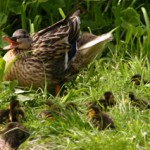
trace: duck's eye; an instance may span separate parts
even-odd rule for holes
[[[18,40],[17,39],[17,37],[12,37],[11,39],[14,41]]]
[[[26,35],[22,36],[12,37],[15,39],[28,38],[30,37]]]

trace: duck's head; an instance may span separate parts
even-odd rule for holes
[[[31,45],[32,40],[31,39],[30,35],[28,34],[26,30],[22,29],[20,29],[16,30],[13,34],[12,37],[9,37],[5,36],[2,38],[10,44],[11,45],[6,46],[3,48],[4,50],[17,49],[23,50],[24,49],[29,49]]]

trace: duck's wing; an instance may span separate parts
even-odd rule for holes
[[[32,36],[32,44],[31,49],[33,50],[33,54],[34,54],[41,57],[40,58],[41,60],[43,56],[43,59],[56,59],[62,57],[67,51],[71,55],[72,53],[75,54],[77,48],[76,46],[76,42],[79,36],[80,28],[80,23],[79,14],[80,14],[79,10],[78,10],[73,13],[73,14],[68,16],[64,19],[63,19],[51,26],[39,31]]]
[[[105,44],[113,39],[112,31],[105,34],[98,36],[88,33],[83,34],[79,40],[78,41],[78,46],[79,48],[68,67],[65,71],[65,76],[67,81],[71,80],[73,76],[73,75],[77,74],[80,70],[88,65],[93,59],[97,54],[102,53]]]

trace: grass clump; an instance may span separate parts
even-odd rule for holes
[[[142,77],[142,79],[149,80],[150,76],[149,47],[149,15],[147,9],[150,3],[147,1],[143,2],[134,0],[133,1],[123,0],[125,1],[118,0],[100,1],[92,1],[86,0],[82,3],[73,0],[65,1],[55,1],[52,6],[50,0],[40,1],[8,1],[0,0],[1,5],[0,6],[0,34],[0,47],[2,48],[5,44],[2,40],[1,36],[7,34],[11,35],[14,30],[20,28],[26,28],[30,33],[35,32],[50,25],[64,17],[72,8],[72,6],[80,5],[83,12],[81,15],[81,29],[84,31],[90,29],[92,33],[100,34],[103,32],[107,32],[113,28],[118,27],[114,35],[114,41],[108,44],[107,47],[102,56],[97,56],[86,69],[82,70],[78,76],[71,82],[65,84],[66,90],[65,94],[61,97],[54,97],[45,90],[33,91],[30,89],[21,89],[17,87],[17,81],[9,82],[3,82],[4,70],[4,61],[0,61],[1,65],[0,70],[0,108],[3,108],[7,106],[10,100],[11,96],[16,95],[25,110],[26,118],[22,123],[28,128],[31,134],[30,138],[25,143],[21,145],[20,149],[24,150],[28,149],[45,150],[51,149],[72,150],[95,150],[99,149],[112,150],[120,150],[125,149],[132,150],[139,149],[148,150],[150,146],[150,117],[149,119],[150,111],[146,109],[142,110],[136,107],[132,106],[128,96],[129,92],[134,92],[137,96],[150,101],[150,85],[141,83],[139,86],[132,84],[131,77],[135,74],[139,73]],[[116,129],[114,130],[110,130],[98,131],[87,119],[87,102],[96,101],[107,91],[112,91],[115,97],[116,104],[108,113],[114,121]],[[47,109],[44,103],[48,99],[53,100],[56,106],[58,106],[61,110],[61,114],[54,114],[54,119],[39,118],[38,115],[41,111]],[[66,109],[65,107],[68,102],[72,102],[76,104],[79,111]],[[14,5],[18,5],[18,9],[14,9]],[[2,50],[0,54],[3,55]]]
[[[142,84],[138,86],[131,84],[131,76],[136,73],[141,73],[144,78],[148,79],[150,70],[150,65],[146,58],[141,60],[137,60],[137,58],[131,57],[133,58],[129,61],[122,63],[123,61],[113,60],[113,64],[112,62],[101,59],[95,59],[89,66],[87,70],[83,70],[75,80],[70,83],[66,83],[67,92],[64,96],[60,97],[53,97],[44,92],[40,93],[28,91],[24,92],[16,92],[19,100],[21,101],[26,113],[26,119],[22,122],[30,131],[31,135],[28,141],[22,145],[21,145],[20,149],[40,149],[44,150],[49,149],[62,149],[66,150],[73,149],[107,149],[111,150],[118,149],[116,150],[127,149],[133,150],[138,149],[143,149],[147,150],[150,145],[149,141],[150,139],[149,135],[150,121],[149,117],[150,113],[149,110],[140,110],[139,108],[132,106],[128,96],[129,91],[135,92],[139,96],[145,99],[150,99],[149,90],[149,86]],[[95,128],[87,119],[86,112],[87,114],[87,107],[86,103],[93,101],[97,101],[103,94],[104,92],[109,90],[113,92],[116,100],[117,104],[107,112],[113,119],[115,124],[116,130],[108,130],[100,131]],[[61,109],[62,113],[61,115],[55,114],[53,120],[47,118],[47,119],[38,118],[38,115],[42,110],[47,109],[43,103],[48,99],[53,100],[57,107]],[[11,95],[15,92],[8,90],[10,86],[1,89],[1,101],[3,105],[9,103],[8,94]],[[76,104],[80,111],[65,109],[66,104],[71,101]],[[142,71],[141,66],[143,69]],[[92,75],[91,70],[93,73]]]

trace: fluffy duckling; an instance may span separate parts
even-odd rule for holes
[[[42,110],[38,115],[39,118],[43,118],[47,119],[54,120],[54,118],[52,112],[49,110]]]
[[[111,107],[115,105],[116,104],[113,93],[110,91],[106,91],[102,97],[97,101],[99,102],[91,102],[90,101],[89,106],[93,106],[97,105],[101,110],[107,110],[107,107]]]
[[[101,110],[98,106],[94,106],[94,105],[90,107],[88,112],[87,115],[88,120],[94,125],[94,127],[98,128],[99,130],[103,130],[107,128],[115,129],[113,128],[115,128],[113,120],[105,113],[101,111]]]
[[[25,128],[25,127],[20,124],[19,124],[15,122],[10,122],[12,123],[8,123],[4,130],[0,131],[0,150],[17,150],[18,148],[30,135]]]
[[[21,121],[19,120],[25,117],[24,111],[20,108],[20,105],[18,100],[11,100],[10,105],[9,103],[9,107],[8,109],[4,109],[0,111],[0,123],[7,122],[16,122]]]
[[[102,104],[103,105],[106,110],[108,105],[110,107],[111,107],[115,105],[116,104],[113,93],[110,91],[108,91],[104,93],[103,97],[98,100],[100,104]]]
[[[136,98],[136,97],[133,92],[129,92],[129,97],[131,101],[132,105],[138,107],[142,109],[150,109],[150,102],[149,101]]]
[[[78,111],[78,108],[76,104],[72,102],[68,102],[65,106],[66,109],[69,110],[74,110]]]
[[[135,85],[140,85],[141,81],[142,78],[140,74],[136,74],[132,76],[131,79],[132,83]],[[145,80],[143,80],[144,85],[145,84],[149,84],[150,82]]]
[[[53,116],[58,115],[56,116],[61,116],[62,115],[62,111],[60,107],[51,101],[49,100],[48,100],[44,103],[47,109],[41,111],[38,115],[38,117],[48,119],[53,120],[56,118]]]

